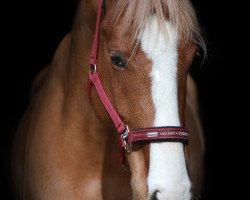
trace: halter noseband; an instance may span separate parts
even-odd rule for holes
[[[124,153],[125,153],[125,150],[128,150],[133,142],[146,141],[150,142],[157,141],[162,141],[181,142],[186,145],[189,141],[189,131],[184,127],[169,126],[165,127],[156,127],[139,129],[129,130],[128,126],[122,121],[116,110],[108,98],[101,83],[100,79],[97,72],[97,63],[98,41],[99,29],[100,25],[102,9],[103,4],[102,0],[98,0],[98,9],[96,23],[94,38],[91,55],[90,64],[89,76],[88,87],[88,93],[90,98],[91,93],[91,89],[94,84],[96,90],[103,105],[108,113],[114,124],[119,135],[120,139],[121,157],[121,161],[124,166],[126,161]]]

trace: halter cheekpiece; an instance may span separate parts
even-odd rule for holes
[[[125,156],[125,150],[127,150],[132,146],[130,145],[135,142],[146,141],[151,142],[162,141],[177,142],[181,142],[186,145],[189,141],[189,131],[184,127],[169,126],[163,127],[155,127],[139,129],[129,130],[128,126],[122,121],[119,115],[107,96],[105,92],[97,72],[97,63],[98,41],[99,29],[100,25],[102,10],[103,5],[104,5],[102,0],[98,0],[98,7],[96,23],[94,38],[93,42],[91,55],[89,72],[88,91],[89,97],[90,95],[93,84],[103,105],[108,113],[114,124],[119,135],[120,139],[121,157],[121,161],[124,166],[126,161]]]

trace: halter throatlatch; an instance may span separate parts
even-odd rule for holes
[[[88,91],[89,97],[90,95],[93,84],[95,88],[102,103],[113,122],[118,133],[120,138],[121,157],[121,161],[124,166],[126,161],[125,157],[124,152],[130,148],[133,142],[146,141],[151,142],[162,141],[181,142],[185,144],[189,143],[189,132],[186,128],[182,127],[169,126],[163,127],[156,127],[139,129],[129,130],[128,126],[123,122],[107,96],[105,92],[97,72],[97,63],[98,41],[99,29],[100,25],[102,10],[102,0],[98,0],[98,7],[96,23],[94,38],[91,55],[89,72]]]

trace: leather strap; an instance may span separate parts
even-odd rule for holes
[[[89,80],[93,83],[100,98],[105,108],[112,120],[116,128],[118,133],[122,133],[125,131],[126,127],[126,126],[122,121],[118,114],[117,113],[115,109],[112,105],[112,104],[108,98],[101,83],[100,79],[97,72],[89,72]]]
[[[128,134],[128,143],[131,143],[139,141],[155,141],[159,140],[170,141],[175,141],[182,142],[185,144],[187,144],[189,140],[189,132],[186,128],[182,127],[151,127],[153,128],[139,129],[131,130]]]
[[[95,65],[97,64],[97,60],[98,44],[98,39],[100,24],[101,20],[102,8],[102,0],[98,0],[98,8],[97,12],[96,25],[95,30],[93,43],[92,48],[91,54],[90,65]]]
[[[125,131],[126,127],[126,126],[122,121],[121,119],[112,105],[106,94],[102,85],[100,79],[96,70],[97,61],[98,45],[98,40],[99,30],[101,19],[102,7],[103,3],[102,0],[98,0],[98,7],[96,23],[94,37],[91,54],[90,64],[90,68],[88,86],[88,93],[90,97],[91,92],[91,88],[93,83],[101,100],[104,106],[112,120],[119,134]]]

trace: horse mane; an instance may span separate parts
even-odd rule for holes
[[[200,33],[200,29],[197,20],[195,12],[189,0],[126,0],[115,0],[114,3],[114,7],[113,14],[115,22],[118,22],[121,17],[125,17],[125,25],[124,34],[129,33],[134,33],[132,42],[135,42],[140,36],[141,31],[146,24],[149,18],[154,14],[157,18],[159,26],[164,35],[168,34],[164,25],[167,18],[178,32],[179,36],[179,41],[183,41],[188,43],[193,42],[197,43],[205,52],[205,43]]]

